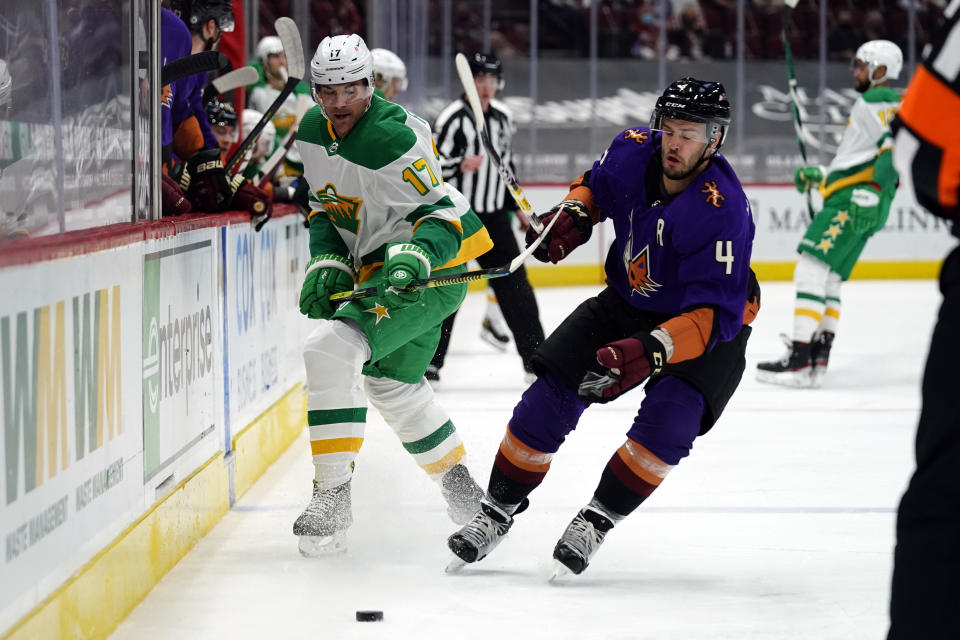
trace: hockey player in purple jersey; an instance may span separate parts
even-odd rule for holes
[[[473,520],[447,539],[455,556],[448,571],[484,558],[511,528],[514,516],[528,506],[527,496],[543,481],[555,454],[588,405],[612,400],[646,381],[645,394],[623,444],[609,459],[592,498],[575,516],[554,547],[555,575],[582,572],[612,527],[638,507],[689,452],[695,438],[711,429],[738,385],[745,367],[744,353],[751,323],[759,308],[759,287],[749,265],[755,228],[748,201],[730,164],[718,153],[730,122],[730,107],[721,84],[686,78],[671,84],[657,101],[650,125],[620,132],[594,166],[574,182],[569,195],[543,219],[561,216],[534,256],[556,263],[589,239],[593,225],[609,217],[616,232],[605,263],[607,288],[578,306],[541,345],[532,360],[539,377],[524,393],[513,413],[495,459],[485,498]]]

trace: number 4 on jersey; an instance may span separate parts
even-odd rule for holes
[[[732,274],[732,268],[734,260],[732,245],[732,241],[716,241],[716,250],[715,257],[717,262],[726,264],[725,274],[728,275]]]

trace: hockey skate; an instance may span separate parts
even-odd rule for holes
[[[812,367],[811,354],[811,344],[791,340],[788,336],[781,333],[781,337],[787,346],[788,350],[781,360],[762,362],[757,365],[757,381],[794,387],[812,387],[811,374]]]
[[[432,383],[438,383],[440,378],[439,373],[439,368],[432,364],[428,365],[424,375],[425,378]]]
[[[566,529],[557,543],[553,552],[554,564],[554,571],[550,579],[551,582],[569,573],[578,574],[583,572],[602,543],[607,533],[614,525],[614,521],[591,503],[579,511]]]
[[[472,518],[481,509],[481,500],[485,495],[483,489],[474,481],[465,465],[457,464],[448,470],[440,480],[442,494],[448,505],[447,512],[452,521],[458,525],[466,525]]]
[[[513,517],[485,499],[480,501],[480,509],[467,524],[448,538],[448,547],[454,555],[446,569],[447,574],[457,572],[466,564],[482,560],[497,546],[510,529],[514,521]],[[528,505],[525,499],[516,513],[520,512]]]
[[[314,489],[311,501],[303,513],[298,517],[293,526],[293,534],[299,536],[299,552],[306,557],[317,557],[342,553],[346,551],[346,531],[353,524],[350,481],[331,489],[319,490],[315,479]]]
[[[482,322],[480,337],[495,348],[501,351],[506,352],[510,339],[503,327],[499,323],[495,323],[490,317],[485,317]]]
[[[828,365],[830,352],[835,334],[831,332],[824,331],[816,334],[811,343],[811,386],[816,387],[820,387]]]

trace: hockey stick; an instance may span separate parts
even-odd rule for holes
[[[303,49],[297,27],[292,19],[285,17],[279,17],[275,23],[275,29],[283,44],[284,53],[287,61],[288,78],[281,92],[264,113],[261,119],[239,146],[225,164],[225,169],[229,174],[242,159],[253,142],[260,134],[262,130],[302,79],[305,66]]]
[[[203,100],[204,104],[213,96],[225,93],[257,82],[259,75],[256,69],[249,66],[245,66],[238,69],[233,70],[212,80],[205,88],[203,94]]]
[[[493,145],[485,124],[485,120],[473,75],[467,59],[462,53],[457,53],[455,60],[455,66],[469,105],[473,113],[478,133],[487,151],[490,155],[493,164],[517,205],[530,222],[537,234],[543,234],[543,225],[536,215],[512,170],[506,165]]]
[[[791,101],[791,109],[796,137],[799,148],[804,165],[808,164],[804,138],[804,131],[797,91],[797,81],[791,47],[788,35],[789,20],[792,9],[796,7],[799,0],[784,0],[784,6],[781,13],[782,29],[782,39],[784,47],[788,76],[788,89]],[[810,190],[806,189],[805,196],[809,215],[813,220],[814,214]]]
[[[166,86],[178,80],[195,74],[213,71],[220,71],[228,67],[230,63],[226,56],[218,51],[206,51],[172,61],[162,67],[160,80],[162,86]]]
[[[252,181],[261,189],[270,181],[277,170],[296,139],[296,131],[292,129],[281,144],[263,164]]]
[[[513,259],[508,265],[486,269],[473,270],[458,274],[448,274],[422,279],[414,280],[406,289],[422,289],[439,287],[507,276],[516,271],[537,248],[546,237],[560,215],[554,215],[543,231],[526,250]],[[378,288],[374,286],[360,289],[332,294],[328,299],[332,301],[343,302],[361,298],[372,297],[378,295]]]
[[[277,148],[272,154],[263,164],[252,181],[261,189],[270,181],[296,140],[296,135],[300,123],[303,117],[312,105],[312,101],[305,103],[301,103],[298,99],[295,125],[291,129]]]

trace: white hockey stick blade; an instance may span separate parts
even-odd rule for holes
[[[788,7],[792,9],[795,8],[799,1],[800,0],[784,0],[784,4]]]
[[[286,66],[288,77],[300,79],[304,77],[305,64],[304,53],[298,28],[295,22],[287,17],[280,17],[274,22],[275,29],[282,43],[287,64]]]
[[[511,273],[517,270],[537,248],[547,236],[549,232],[558,219],[562,206],[553,217],[548,224],[539,234],[535,241],[531,243],[528,248],[511,261],[509,270]]]
[[[257,82],[259,75],[255,68],[249,66],[245,66],[213,79],[212,84],[218,94],[222,94],[235,89],[253,84]]]

